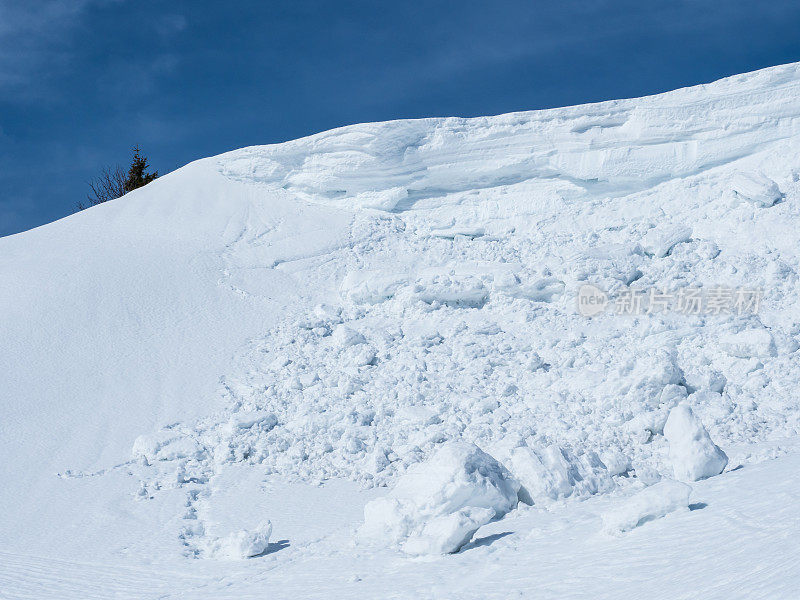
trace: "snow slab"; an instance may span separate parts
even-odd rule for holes
[[[648,522],[665,516],[675,511],[688,508],[691,491],[691,487],[678,481],[664,480],[639,492],[620,506],[614,508],[602,516],[604,532],[617,535],[627,532]]]

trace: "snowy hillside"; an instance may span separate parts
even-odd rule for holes
[[[646,98],[474,119],[430,119],[354,125],[278,145],[247,148],[192,163],[123,198],[0,242],[0,598],[335,597],[510,597],[537,592],[543,597],[792,598],[800,592],[800,568],[789,558],[800,553],[800,445],[800,62]],[[598,589],[598,577],[615,583]]]

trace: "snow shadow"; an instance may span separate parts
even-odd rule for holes
[[[279,540],[275,542],[270,542],[265,550],[259,554],[253,556],[250,558],[260,558],[279,551],[290,546],[289,540]]]
[[[472,549],[480,547],[489,546],[500,539],[514,533],[510,531],[507,531],[475,539],[462,547],[459,551],[459,553],[465,552]]]

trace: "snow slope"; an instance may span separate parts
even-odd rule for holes
[[[398,597],[507,596],[540,588],[555,597],[592,595],[594,577],[613,572],[605,598],[641,593],[669,576],[663,565],[681,563],[684,575],[656,591],[666,597],[731,597],[751,583],[754,597],[793,597],[800,575],[785,559],[796,547],[798,516],[796,475],[800,368],[800,64],[791,64],[651,97],[474,119],[430,119],[354,125],[283,144],[247,148],[192,163],[125,197],[29,232],[0,239],[0,577],[0,597],[219,597],[269,592],[276,597],[380,596],[389,580]],[[476,532],[480,540],[452,557],[409,559],[397,548],[369,548],[356,539],[365,506],[452,439],[476,444],[521,482],[524,505]],[[746,288],[764,293],[757,311],[714,314],[578,315],[575,293],[588,283],[616,298],[630,289]],[[687,472],[662,432],[670,411],[680,404],[698,419],[693,432],[728,457]],[[265,555],[231,564],[212,559],[222,542],[269,522],[273,527]],[[702,510],[641,495],[659,481],[691,473],[713,474],[724,473],[692,485]],[[644,510],[620,519],[634,530],[606,540],[598,514]],[[746,530],[752,543],[722,551],[707,539],[739,545]]]

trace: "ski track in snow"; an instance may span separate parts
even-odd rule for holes
[[[565,588],[550,580],[549,597],[578,597],[624,547],[658,555],[638,527],[626,542],[600,541],[598,515],[585,507],[613,503],[674,474],[663,425],[673,406],[686,403],[730,459],[724,475],[697,485],[722,499],[721,481],[737,481],[769,459],[793,466],[800,424],[800,324],[800,67],[796,63],[648,98],[474,119],[428,119],[354,125],[279,145],[245,148],[198,163],[248,198],[220,230],[221,246],[207,252],[217,286],[257,311],[264,301],[278,303],[271,329],[249,329],[249,341],[219,375],[218,396],[196,399],[212,408],[153,431],[139,431],[130,463],[120,456],[111,468],[89,469],[78,463],[60,475],[67,479],[121,475],[130,481],[129,501],[161,511],[177,557],[208,558],[208,545],[234,527],[222,517],[230,500],[230,473],[247,472],[256,479],[241,492],[258,496],[262,485],[321,485],[346,478],[366,490],[388,486],[450,439],[475,443],[523,480],[514,457],[522,447],[543,464],[556,459],[568,473],[562,485],[533,498],[534,506],[482,527],[461,554],[446,558],[448,574],[434,591],[411,586],[396,597],[498,596],[533,587],[529,554],[535,551],[540,575],[579,545],[575,561],[591,575],[573,574]],[[5,552],[0,555],[0,588],[15,591],[11,597],[177,597],[174,587],[196,589],[196,597],[247,597],[252,590],[276,586],[277,597],[330,592],[340,572],[362,569],[342,590],[342,596],[377,597],[377,580],[430,582],[441,576],[442,564],[406,559],[392,550],[376,551],[376,573],[365,573],[371,554],[353,541],[354,520],[342,520],[325,533],[279,543],[281,510],[260,516],[276,525],[270,552],[235,568],[228,582],[188,568],[170,575],[156,569],[62,563]],[[764,290],[758,314],[620,316],[608,313],[588,319],[575,311],[575,291],[586,282],[610,292],[720,285]],[[674,523],[696,541],[702,533],[681,524],[703,518],[703,510],[671,515],[672,507],[655,513],[668,545],[679,543],[667,527]],[[776,579],[754,597],[788,597],[779,573],[793,568],[785,562],[742,574]],[[726,521],[734,532],[748,529],[729,510],[716,515],[706,534]],[[753,527],[754,538],[784,537],[773,522]],[[702,597],[722,597],[736,588],[733,577]],[[646,586],[634,575],[623,579],[619,592]],[[470,577],[478,558],[490,560]],[[787,502],[797,489],[782,485]]]

